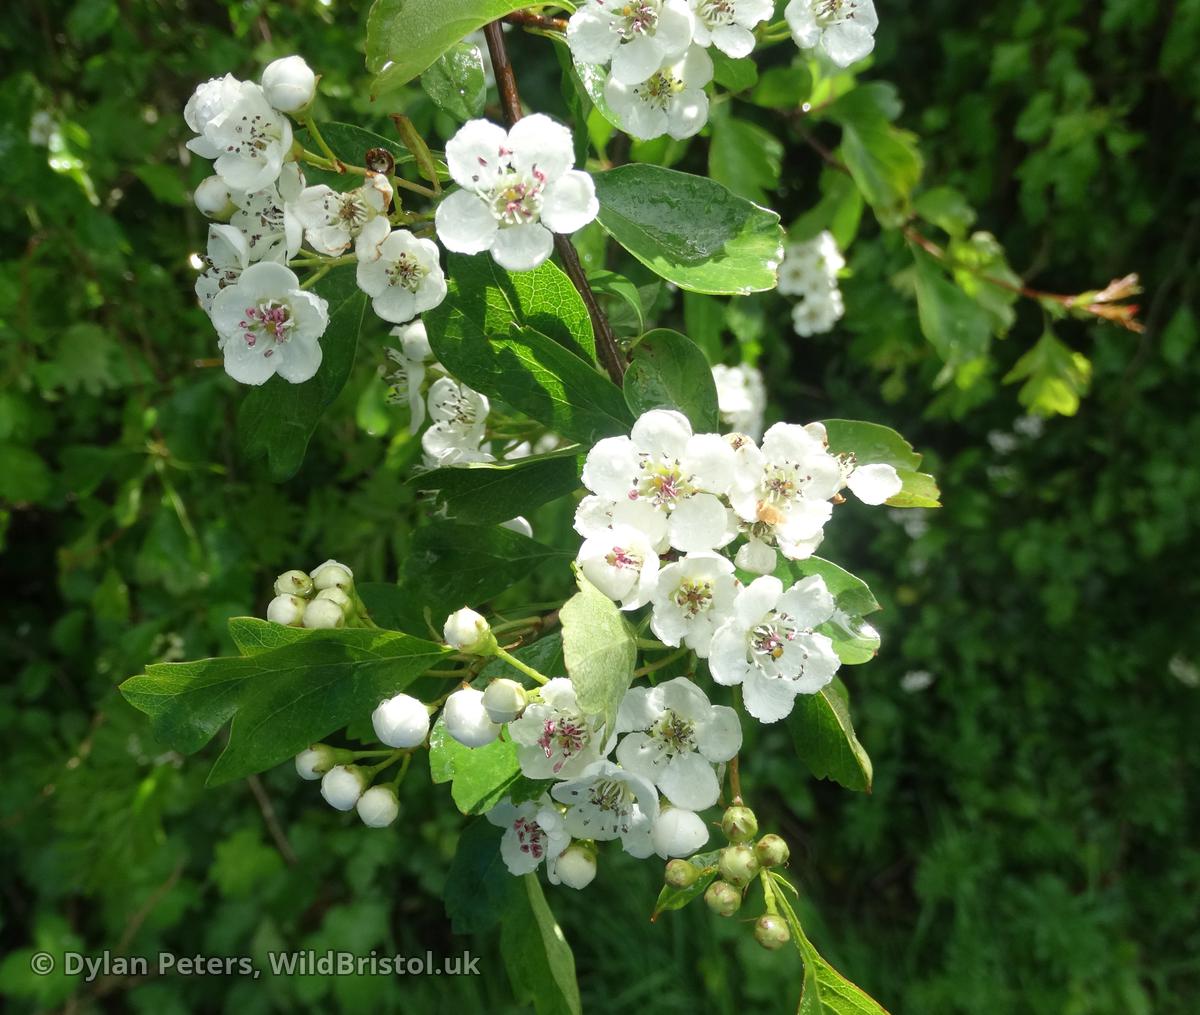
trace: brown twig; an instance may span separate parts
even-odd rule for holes
[[[501,20],[516,26],[542,29],[549,31],[565,32],[568,24],[567,19],[545,16],[529,11],[522,11],[518,10],[507,15]]]
[[[599,358],[614,383],[620,386],[623,382],[625,362],[615,335],[589,283],[577,252],[568,236],[554,233],[554,242],[565,272],[579,292],[588,311],[595,334]],[[484,30],[505,117],[510,127],[523,116],[514,72],[508,57],[500,21],[494,21],[485,26]]]
[[[729,780],[729,786],[732,797],[731,804],[734,806],[741,806],[743,802],[741,790],[739,766],[739,756],[737,754],[729,761],[727,769]]]
[[[294,866],[298,863],[298,859],[289,842],[278,820],[270,799],[257,775],[252,775],[246,780],[257,802],[265,823],[282,857],[289,866]]]

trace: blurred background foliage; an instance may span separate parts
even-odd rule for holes
[[[896,1013],[1186,1013],[1200,994],[1200,853],[1196,804],[1200,717],[1200,626],[1196,622],[1200,479],[1196,299],[1200,182],[1200,1],[988,2],[885,0],[871,78],[893,81],[906,105],[898,124],[919,134],[927,181],[957,187],[1030,285],[1069,293],[1139,269],[1146,289],[1144,334],[1067,321],[1057,334],[1092,361],[1092,385],[1075,417],[1030,418],[1000,380],[1043,333],[1041,310],[1026,303],[980,376],[946,382],[903,291],[904,243],[866,219],[848,254],[847,319],[830,336],[798,340],[780,298],[690,308],[688,330],[760,358],[779,418],[871,418],[899,429],[928,455],[947,506],[938,512],[869,512],[848,504],[829,534],[829,554],[868,580],[885,607],[880,658],[848,675],[858,731],[875,762],[875,793],[861,797],[802,776],[781,728],[760,729],[742,775],[762,822],[789,837],[813,938],[833,962]],[[319,428],[300,474],[277,486],[233,450],[239,390],[213,362],[213,333],[193,301],[191,256],[204,248],[205,226],[189,200],[206,167],[188,160],[180,111],[195,82],[228,70],[252,78],[269,58],[300,51],[321,73],[327,110],[380,130],[397,103],[440,140],[449,126],[418,89],[371,104],[361,54],[364,5],[335,0],[50,0],[7,8],[0,37],[0,507],[6,593],[0,719],[7,780],[0,801],[0,990],[14,1010],[281,1011],[517,1010],[492,941],[452,937],[438,897],[462,822],[414,766],[398,826],[376,833],[331,810],[286,767],[245,783],[205,790],[206,763],[167,753],[113,688],[147,663],[227,652],[226,617],[262,611],[275,573],[336,556],[367,580],[392,580],[421,511],[402,479],[419,452],[379,379],[383,332],[363,337],[354,379]],[[612,855],[593,889],[549,896],[574,946],[587,1008],[683,1011],[789,1010],[800,990],[794,958],[761,952],[746,933],[695,908],[648,923],[659,868]],[[481,978],[103,978],[93,983],[29,973],[32,951],[237,954],[304,948],[456,955],[465,946],[484,956]],[[779,205],[787,222],[817,204],[822,160],[795,125],[752,114],[778,134]],[[519,62],[526,98],[562,114],[556,66]],[[658,156],[704,171],[706,140]],[[538,531],[568,539],[561,512],[547,511]]]

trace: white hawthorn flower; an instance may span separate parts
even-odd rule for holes
[[[763,575],[740,592],[734,608],[734,614],[715,634],[708,663],[714,680],[724,685],[741,685],[747,712],[764,723],[776,722],[791,713],[796,694],[814,694],[830,683],[840,664],[829,637],[812,630],[834,615],[834,602],[822,578],[811,575],[785,590],[780,579]]]
[[[733,449],[717,434],[693,434],[687,418],[673,410],[652,410],[639,417],[629,436],[603,438],[588,453],[581,480],[589,490],[610,502],[646,500],[665,520],[670,545],[684,552],[708,551],[727,544],[735,534],[729,514],[720,498],[729,491],[736,465]]]
[[[428,735],[430,726],[429,712],[424,703],[408,694],[399,694],[381,702],[372,713],[373,729],[378,739],[389,748],[413,748],[423,743]]]
[[[842,464],[827,452],[824,427],[779,423],[769,428],[758,451],[748,442],[739,452],[742,456],[730,501],[737,514],[747,524],[751,539],[767,543],[774,540],[787,558],[804,559],[813,553],[823,537],[823,527],[832,515],[832,499],[842,486]]]
[[[652,828],[651,839],[655,852],[664,859],[675,857],[691,857],[707,843],[709,836],[708,827],[702,818],[693,811],[677,807],[668,807],[663,809]]]
[[[577,507],[574,520],[574,529],[586,539],[600,535],[612,528],[625,526],[636,529],[647,537],[657,552],[661,554],[669,549],[667,526],[668,516],[654,505],[652,500],[645,498],[613,500],[590,493],[582,499]]]
[[[539,689],[540,700],[531,700],[520,717],[509,724],[509,735],[518,746],[518,759],[523,773],[530,779],[570,779],[579,776],[583,770],[607,755],[611,749],[611,743],[606,744],[600,735],[601,717],[583,713],[578,704],[573,683],[568,678],[553,678]]]
[[[384,320],[396,323],[405,323],[417,315],[438,306],[445,298],[447,291],[446,279],[440,264],[438,247],[432,240],[416,238],[409,230],[399,229],[393,231],[378,245],[376,258],[358,261],[356,278],[358,286],[371,297],[374,312]]]
[[[592,177],[575,168],[571,131],[544,115],[534,114],[519,121],[508,131],[485,120],[470,120],[446,143],[446,159],[451,176],[462,189],[446,197],[437,208],[435,223],[438,236],[447,249],[471,255],[489,250],[499,265],[514,272],[534,269],[550,256],[554,233],[572,234],[595,219],[599,207]]]
[[[611,76],[605,85],[605,97],[626,132],[637,139],[648,140],[667,134],[680,141],[696,134],[707,123],[709,106],[704,88],[713,78],[713,64],[706,50],[694,45],[683,55],[665,63],[642,82],[630,85]]]
[[[395,821],[399,813],[399,802],[395,789],[390,786],[375,786],[368,789],[360,796],[355,805],[359,817],[367,827],[378,828],[386,827]]]
[[[297,54],[272,61],[264,70],[262,77],[262,85],[267,101],[277,110],[287,113],[294,113],[302,110],[310,104],[315,96],[317,80],[315,74],[303,58]]]
[[[832,233],[826,230],[809,240],[789,243],[784,247],[784,257],[779,268],[778,291],[784,295],[801,297],[836,287],[838,274],[845,266],[845,260]]]
[[[651,541],[642,531],[629,526],[620,525],[602,530],[584,541],[576,559],[588,580],[605,595],[621,604],[622,610],[634,610],[646,604],[655,593],[659,571],[659,557]]]
[[[554,785],[550,791],[554,799],[569,806],[564,821],[567,830],[574,838],[606,841],[620,838],[626,850],[636,856],[646,857],[652,850],[650,833],[659,811],[658,795],[652,784],[640,776],[623,770],[613,763],[601,760],[585,768],[577,778]]]
[[[693,553],[663,567],[658,574],[657,586],[653,597],[652,630],[665,645],[678,646],[683,642],[701,658],[707,658],[713,633],[730,615],[737,588],[733,565],[726,557],[713,553]]]
[[[323,184],[305,188],[294,201],[293,213],[302,226],[308,244],[319,253],[335,257],[344,254],[371,224],[375,250],[391,231],[385,219],[393,197],[393,189],[385,174],[368,172],[363,186],[340,193]],[[368,248],[361,253],[371,258],[376,251]]]
[[[202,157],[215,158],[214,169],[231,189],[252,193],[265,189],[276,181],[292,145],[292,128],[286,116],[271,107],[259,85],[234,79],[227,75],[226,79],[215,79],[199,87],[185,109],[185,119],[201,136],[188,142],[188,147]]]
[[[743,58],[751,53],[755,46],[754,27],[772,16],[774,9],[774,0],[688,0],[695,17],[694,42],[702,47],[712,45],[732,58]]]
[[[859,465],[853,454],[844,454],[833,459],[838,463],[841,479],[838,490],[848,488],[863,503],[874,506],[880,505],[901,492],[903,484],[894,466],[882,463],[870,463]],[[828,449],[827,431],[823,423],[815,422],[804,426],[805,432],[821,442]]]
[[[846,67],[866,57],[874,49],[874,34],[879,22],[873,0],[792,0],[783,12],[797,46],[804,50],[820,49],[837,66]]]
[[[793,327],[796,333],[803,337],[828,333],[844,315],[844,301],[840,290],[836,288],[825,291],[815,291],[809,294],[801,301],[794,305],[792,311]]]
[[[296,215],[293,202],[299,197],[304,187],[304,178],[297,163],[288,163],[282,168],[278,181],[263,190],[250,194],[235,193],[233,197],[236,209],[229,222],[245,235],[251,261],[271,261],[285,263],[299,251],[302,240],[302,225]]]
[[[319,341],[328,323],[328,304],[322,297],[300,288],[297,276],[285,266],[271,262],[260,262],[245,269],[235,283],[221,290],[212,302],[211,316],[219,336],[226,371],[241,384],[261,385],[277,373],[290,383],[302,383],[315,375],[322,361],[322,351]]]
[[[427,395],[428,411],[433,423],[422,436],[422,447],[431,466],[444,466],[495,460],[493,456],[479,447],[486,433],[486,424],[490,403],[485,396],[450,378],[443,377],[434,382]]]
[[[506,797],[484,815],[492,825],[506,829],[501,841],[501,856],[510,873],[517,876],[533,873],[544,860],[549,867],[570,844],[570,836],[565,830],[562,816],[548,798],[544,797],[539,801],[528,801],[516,806]]]
[[[401,348],[387,347],[385,351],[394,368],[387,378],[389,383],[388,400],[390,404],[407,404],[410,409],[410,433],[417,433],[425,419],[425,401],[420,395],[426,372],[426,363],[433,357],[424,323],[419,319],[391,329],[390,335],[399,339]]]
[[[620,707],[617,730],[628,733],[617,746],[617,759],[625,770],[636,774],[655,784],[674,806],[693,810],[702,810],[716,803],[721,789],[712,765],[728,761],[738,753],[742,742],[741,727],[736,713],[729,707],[712,705],[702,690],[686,677],[678,677],[651,688],[633,687],[626,695]]]
[[[242,273],[250,264],[250,253],[246,238],[240,230],[231,225],[214,225],[209,226],[207,249],[203,261],[205,268],[196,280],[195,290],[199,304],[207,313],[211,314],[214,299],[221,291],[237,283]]]
[[[494,741],[499,737],[501,726],[491,721],[483,705],[483,692],[465,687],[452,693],[447,700],[443,710],[442,719],[446,733],[459,743],[470,748],[478,748]]]
[[[762,434],[767,397],[763,376],[757,368],[746,363],[731,367],[721,364],[713,366],[712,373],[716,387],[721,420],[734,432],[744,434],[754,440],[758,440]]]
[[[567,40],[575,61],[586,64],[611,64],[610,77],[626,84],[637,84],[647,79],[666,62],[681,56],[693,39],[694,17],[685,0],[584,0],[570,19],[567,30]]]

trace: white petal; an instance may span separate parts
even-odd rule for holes
[[[742,742],[742,729],[737,713],[727,706],[713,706],[708,721],[697,729],[698,747],[703,756],[712,762],[724,762],[733,758],[740,750]]]
[[[709,666],[712,677],[718,683],[729,686],[741,684],[752,667],[747,661],[747,639],[745,629],[739,626],[736,621],[731,620],[722,625],[714,635],[709,654]]]
[[[685,471],[691,475],[695,484],[708,492],[720,495],[728,491],[733,482],[737,461],[733,449],[723,437],[715,434],[697,434],[688,441],[682,463]]]
[[[810,629],[824,623],[832,617],[834,612],[834,600],[828,589],[824,580],[818,575],[810,575],[790,587],[780,598],[776,608],[792,617],[799,628]]]
[[[697,134],[707,122],[709,107],[707,95],[702,89],[686,89],[671,100],[668,112],[668,133],[677,140],[684,140]]]
[[[604,64],[611,58],[619,43],[619,38],[612,28],[612,17],[600,7],[590,5],[581,7],[570,19],[567,30],[567,40],[573,55],[578,62],[589,64]]]
[[[703,810],[715,804],[720,793],[720,788],[712,765],[697,753],[691,752],[673,757],[659,777],[658,784],[664,794],[675,806],[692,810]]]
[[[743,697],[745,708],[750,715],[764,723],[774,723],[786,717],[793,710],[796,691],[795,685],[791,681],[764,677],[758,669],[753,669],[743,682]]]
[[[821,40],[822,47],[834,63],[841,67],[847,67],[863,59],[871,53],[874,47],[875,41],[871,31],[861,25],[850,22],[843,22],[826,29]]]
[[[547,187],[544,192],[541,213],[541,222],[553,232],[567,234],[575,232],[594,220],[599,210],[599,206],[592,177],[587,173],[579,170],[570,170]]]
[[[785,10],[784,15],[792,34],[793,39],[799,48],[810,49],[816,46],[820,39],[821,29],[816,20],[811,0],[791,0]]]
[[[655,33],[655,38],[661,50],[663,59],[670,60],[680,56],[689,46],[694,35],[695,18],[685,0],[664,0]]]
[[[547,260],[553,249],[553,234],[538,221],[499,229],[493,238],[491,252],[497,263],[511,271],[526,271],[534,269]]]
[[[744,631],[757,625],[767,613],[774,609],[783,593],[783,584],[779,579],[769,574],[756,579],[739,593],[734,606],[736,619]]]
[[[751,539],[738,550],[735,559],[735,563],[738,568],[756,574],[769,574],[774,571],[777,558],[776,551],[767,543],[757,540]]]
[[[796,641],[802,645],[808,654],[802,673],[794,685],[797,692],[807,694],[816,693],[829,684],[840,666],[840,662],[834,650],[832,641],[827,637],[819,633],[797,636]]]
[[[736,59],[748,56],[754,50],[755,40],[753,33],[743,26],[734,24],[717,26],[712,33],[713,44],[720,50],[730,57]]]
[[[317,373],[323,358],[321,346],[315,341],[304,342],[294,338],[276,350],[275,355],[278,359],[275,369],[280,376],[291,383],[302,383],[312,378]]]
[[[234,336],[224,344],[224,367],[229,376],[240,383],[257,386],[263,384],[274,375],[277,361],[275,356],[268,357],[263,354],[266,350],[261,346],[257,349],[252,348],[239,336]]]
[[[541,172],[549,182],[557,181],[574,165],[574,153],[571,130],[543,114],[537,113],[522,118],[510,130],[508,136],[508,146],[512,151],[512,165],[522,173]]]
[[[447,143],[445,148],[447,164],[452,177],[459,185],[468,188],[488,188],[495,182],[498,170],[504,162],[499,152],[507,145],[507,133],[502,127],[485,120],[477,119],[466,122]]]
[[[613,80],[628,85],[635,85],[645,81],[659,69],[663,62],[664,54],[662,44],[652,35],[635,35],[631,40],[620,44],[613,55],[610,73]]]
[[[860,500],[869,505],[879,505],[901,492],[903,484],[895,468],[886,464],[870,464],[856,467],[847,480],[847,486]]]
[[[671,545],[684,552],[708,551],[726,544],[734,535],[729,529],[727,511],[719,499],[711,494],[701,493],[688,498],[678,505],[669,517],[668,530]]]
[[[616,115],[620,125],[630,136],[642,140],[650,140],[661,136],[667,131],[668,119],[665,110],[650,104],[640,98],[634,88],[611,79],[606,83],[604,94],[606,100]]]
[[[582,475],[582,483],[594,493],[614,501],[626,500],[633,485],[638,469],[638,462],[635,448],[629,437],[620,436],[601,439],[588,453]]]
[[[631,439],[639,450],[657,453],[677,459],[682,459],[692,434],[691,424],[683,414],[674,410],[656,409],[645,413],[636,421],[631,431]]]
[[[458,253],[475,254],[489,249],[495,239],[498,228],[497,222],[484,200],[467,190],[459,190],[442,201],[435,214],[435,224],[438,238],[447,249]]]

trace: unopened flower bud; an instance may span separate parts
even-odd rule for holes
[[[336,587],[323,589],[316,594],[314,600],[324,600],[335,603],[342,611],[346,617],[352,616],[355,609],[354,602],[348,594],[340,588]]]
[[[294,55],[272,61],[265,69],[262,78],[262,85],[267,101],[278,111],[292,113],[302,110],[312,102],[316,91],[316,75],[301,56]]]
[[[759,874],[760,867],[752,847],[744,843],[727,847],[721,851],[718,867],[721,877],[735,886],[743,887]]]
[[[762,837],[755,846],[755,854],[760,865],[765,868],[783,865],[787,863],[790,856],[790,850],[787,844],[779,835],[769,834]]]
[[[722,880],[716,880],[706,890],[704,896],[705,902],[712,911],[718,915],[727,917],[733,915],[741,905],[742,899],[742,893],[732,885]]]
[[[444,625],[444,639],[447,645],[465,653],[485,656],[494,655],[497,647],[496,640],[485,618],[471,609],[464,607],[449,616]]]
[[[666,865],[664,881],[668,885],[677,889],[686,889],[695,883],[700,874],[700,870],[695,864],[683,859],[672,859]]]
[[[399,802],[395,790],[390,786],[373,786],[360,796],[355,806],[363,823],[369,827],[380,828],[390,825],[399,814]]]
[[[709,835],[705,822],[695,812],[675,807],[669,807],[661,812],[652,829],[651,838],[655,851],[662,857],[681,857],[693,855],[707,842]]]
[[[372,720],[375,734],[382,743],[392,748],[412,748],[424,743],[430,728],[429,713],[424,703],[408,694],[401,694],[384,701],[373,711]]]
[[[194,204],[200,212],[208,218],[218,221],[227,221],[237,209],[233,201],[228,187],[220,176],[214,175],[202,181],[196,188],[193,195]]]
[[[329,629],[340,628],[345,625],[345,613],[339,605],[327,599],[316,599],[306,605],[303,616],[303,627],[310,629]]]
[[[573,889],[581,890],[587,887],[595,878],[597,871],[597,862],[595,854],[592,850],[578,843],[573,843],[556,858],[553,865],[553,878]]]
[[[334,587],[347,591],[353,586],[353,575],[350,569],[344,565],[331,559],[314,569],[310,574],[314,587],[318,591]]]
[[[523,713],[527,703],[527,692],[522,685],[511,679],[499,678],[491,682],[483,693],[483,705],[492,722],[502,724],[513,721]]]
[[[305,600],[297,596],[291,595],[278,595],[269,604],[267,610],[267,621],[286,626],[297,627],[301,626],[307,604]]]
[[[723,815],[722,824],[722,830],[728,840],[733,843],[740,843],[753,839],[758,829],[757,819],[750,809],[741,805],[735,805],[728,808]]]
[[[313,781],[319,779],[333,767],[334,761],[334,750],[327,745],[318,743],[299,753],[295,759],[295,765],[297,772],[302,779]]]
[[[293,569],[285,572],[277,577],[274,584],[274,590],[277,595],[292,595],[307,599],[312,597],[314,590],[313,580],[302,571]]]
[[[483,705],[483,692],[470,688],[463,688],[451,694],[444,705],[443,720],[446,731],[453,739],[467,747],[475,748],[484,746],[498,738],[501,727],[490,719]]]
[[[366,788],[366,776],[359,767],[351,765],[340,765],[330,769],[322,778],[321,793],[326,802],[339,811],[349,811],[354,807]]]
[[[765,914],[757,920],[755,927],[755,937],[759,944],[768,950],[777,950],[790,941],[790,933],[786,921],[777,915],[773,914]]]

